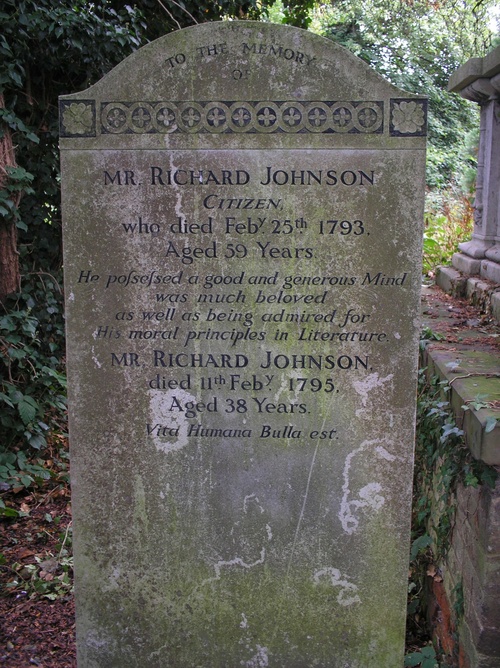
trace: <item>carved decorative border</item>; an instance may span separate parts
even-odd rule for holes
[[[344,133],[383,133],[384,104],[379,101],[356,102],[332,101],[259,101],[204,101],[200,102],[186,101],[168,102],[108,102],[102,104],[100,116],[101,130],[104,134],[209,133],[213,134],[234,133]]]
[[[419,100],[411,99],[397,98],[390,101],[390,135],[407,137],[414,136],[426,136],[427,122],[427,99]]]
[[[286,102],[246,102],[242,101],[228,102],[109,102],[101,104],[101,131],[107,134],[168,134],[173,132],[222,134],[227,133],[269,133],[282,132],[295,134],[300,132],[325,133],[382,133],[384,122],[384,102],[299,102],[294,100]]]
[[[67,101],[61,100],[59,104],[60,137],[96,137],[96,106],[94,100]]]
[[[180,133],[195,134],[199,133],[222,134],[271,133],[382,134],[384,130],[384,101],[226,101],[102,102],[98,120],[96,116],[96,106],[94,100],[60,101],[60,127],[61,137],[96,137],[98,122],[101,134],[159,134]],[[397,98],[390,101],[390,117],[389,132],[391,136],[400,137],[426,136],[427,100]]]

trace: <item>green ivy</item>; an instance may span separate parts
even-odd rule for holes
[[[440,381],[437,377],[427,378],[426,369],[421,369],[419,375],[417,406],[417,419],[411,552],[410,557],[410,580],[408,592],[408,631],[415,636],[425,634],[426,604],[426,582],[429,566],[439,564],[448,552],[455,520],[456,506],[456,492],[458,485],[471,486],[486,485],[494,489],[497,473],[494,468],[474,459],[464,440],[464,433],[455,422],[448,399],[450,388],[446,381]],[[423,666],[433,668],[438,665],[434,648],[430,645],[418,651],[409,653],[405,660],[405,666]],[[463,590],[460,582],[453,593],[455,619],[459,620],[463,614]],[[436,338],[428,328],[423,343]]]
[[[5,166],[6,176],[3,188],[0,191],[0,216],[7,222],[13,221],[18,228],[27,232],[27,226],[22,220],[18,208],[18,204],[21,194],[34,194],[34,190],[31,186],[34,176],[21,167]],[[0,108],[0,120],[2,117],[2,111]]]
[[[457,179],[462,180],[465,171],[469,171],[472,154],[464,155],[464,138],[474,127],[479,127],[478,106],[447,90],[448,82],[454,71],[470,58],[484,56],[492,48],[492,34],[488,12],[495,5],[494,0],[431,3],[426,0],[414,0],[410,3],[402,3],[398,0],[337,0],[332,3],[317,3],[313,28],[318,32],[337,41],[367,63],[393,84],[408,92],[426,95],[429,101],[428,120],[427,186],[432,189],[444,189]]]
[[[434,648],[432,645],[424,646],[420,651],[410,653],[405,656],[404,667],[413,667],[420,666],[420,668],[439,668],[439,666]]]
[[[415,484],[416,496],[414,504],[414,528],[420,535],[430,533],[433,537],[434,556],[438,562],[448,552],[450,535],[453,527],[456,506],[455,497],[458,484],[476,487],[481,484],[494,487],[497,474],[495,469],[474,458],[465,442],[463,432],[456,423],[446,397],[450,390],[448,383],[435,377],[428,381],[425,369],[420,371],[417,407],[417,430]],[[435,499],[434,507],[430,502]]]
[[[0,425],[3,437],[0,443],[0,482],[9,487],[29,486],[37,478],[48,478],[48,474],[35,465],[27,466],[27,455],[33,455],[47,446],[47,435],[53,431],[64,432],[66,419],[66,381],[63,356],[64,350],[62,311],[62,295],[55,279],[42,275],[26,277],[27,290],[10,298],[5,305],[6,311],[0,318]]]
[[[114,9],[108,2],[97,5],[80,0],[3,0],[0,12],[0,91],[6,107],[0,109],[0,136],[9,131],[15,148],[17,166],[7,168],[0,192],[0,218],[17,227],[21,285],[20,293],[9,296],[0,307],[0,491],[40,484],[55,473],[45,468],[45,459],[58,460],[63,471],[65,466],[61,435],[66,431],[66,391],[63,305],[58,132],[58,96],[85,88],[146,41],[141,12],[128,5]],[[11,513],[0,500],[0,515]]]
[[[16,561],[8,567],[13,576],[6,585],[6,589],[11,592],[22,591],[32,599],[42,597],[52,601],[68,596],[73,590],[73,566],[72,543],[72,529],[70,524],[65,531],[60,533],[55,555],[49,552],[42,557],[35,555],[35,563],[25,564]],[[54,518],[48,513],[45,518],[47,522],[57,522],[58,518]],[[0,566],[6,564],[5,556],[0,555]]]

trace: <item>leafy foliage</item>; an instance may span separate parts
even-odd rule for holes
[[[56,2],[49,0],[4,0],[0,12],[2,31],[0,38],[0,93],[5,99],[5,108],[0,109],[0,134],[10,131],[15,147],[18,166],[7,168],[7,177],[0,193],[0,216],[17,225],[22,278],[21,291],[6,300],[0,311],[0,486],[18,489],[51,477],[36,454],[45,448],[51,432],[65,430],[65,388],[62,280],[57,101],[58,96],[85,87],[141,44],[143,24],[139,13],[128,7],[118,12],[104,2],[98,9],[83,0]]]
[[[417,400],[417,436],[416,440],[414,490],[408,616],[408,633],[414,636],[426,636],[426,595],[425,580],[430,574],[440,578],[438,565],[449,549],[451,533],[454,527],[456,504],[456,491],[459,484],[476,487],[481,484],[494,487],[497,474],[495,469],[473,458],[464,441],[463,433],[453,418],[447,396],[450,389],[447,382],[440,382],[437,377],[427,379],[426,370],[421,369],[419,379],[419,388]],[[437,665],[434,649],[430,645],[407,655],[405,666],[424,666],[431,668]],[[455,614],[457,621],[463,612],[463,593],[459,582],[453,596]],[[425,341],[436,339],[431,330],[426,330]]]
[[[64,531],[59,524],[61,520],[60,516],[52,517],[51,513],[46,513],[43,524],[48,527],[53,524],[53,530],[49,532],[41,526],[38,527],[45,533],[38,533],[38,542],[43,542],[43,538],[49,538],[53,544],[53,551],[45,550],[40,554],[35,554],[32,562],[27,564],[17,560],[8,565],[4,555],[0,555],[0,565],[8,574],[8,579],[4,586],[7,592],[21,596],[27,596],[31,599],[38,598],[45,598],[52,600],[65,597],[73,591],[72,524],[68,524]],[[26,517],[30,516],[29,508],[23,513]],[[27,508],[27,503],[22,505]],[[27,551],[30,555],[34,553]]]
[[[28,485],[34,481],[34,477],[48,477],[38,467],[28,471],[25,453],[19,449],[23,445],[31,450],[39,450],[45,447],[47,435],[51,429],[64,430],[66,404],[65,395],[66,383],[63,360],[64,335],[62,321],[62,306],[60,289],[57,289],[55,279],[38,274],[31,282],[27,282],[28,289],[6,303],[7,312],[0,319],[0,370],[2,374],[0,397],[1,412],[0,423],[4,435],[0,451],[0,482],[11,486]],[[25,471],[25,475],[13,475],[16,468],[20,472]]]
[[[180,0],[136,0],[136,2],[127,2],[127,0],[110,0],[110,5],[120,11],[130,5],[143,16],[146,26],[146,36],[148,40],[156,39],[168,32],[193,24],[224,19],[246,19],[257,20],[266,18],[270,14],[275,17],[280,13],[280,22],[302,28],[307,28],[311,21],[313,8],[317,4],[316,0],[205,0],[201,2]]]
[[[27,230],[26,224],[22,221],[17,204],[22,194],[34,194],[34,190],[30,187],[34,176],[21,167],[14,167],[7,165],[5,168],[6,174],[5,185],[0,191],[0,214],[6,222],[13,222],[19,228],[25,231]],[[32,135],[28,130],[27,135]]]
[[[332,38],[364,60],[395,85],[412,93],[423,94],[429,96],[429,137],[427,171],[428,187],[442,189],[463,173],[462,147],[464,135],[477,125],[477,106],[446,92],[448,81],[452,73],[468,58],[484,55],[491,48],[492,36],[488,26],[487,13],[493,2],[487,1],[477,3],[466,0],[437,3],[420,0],[405,4],[395,0],[340,0],[331,5],[318,5],[312,25],[313,30]]]
[[[419,651],[410,653],[405,656],[404,667],[414,667],[419,666],[422,668],[438,668],[439,665],[437,661],[436,653],[432,644],[424,647]]]
[[[459,191],[458,187],[450,187],[443,191],[432,191],[428,194],[426,202],[425,223],[423,242],[423,273],[433,272],[440,265],[446,264],[450,261],[453,254],[457,251],[458,243],[470,238],[473,227],[473,211],[470,199]]]
[[[26,565],[16,562],[11,567],[16,576],[8,583],[7,587],[15,591],[20,590],[26,592],[30,598],[39,597],[55,600],[61,597],[66,596],[73,591],[73,580],[72,576],[73,562],[73,556],[60,556],[57,562],[50,553],[45,560],[41,561],[40,557],[35,557],[36,563]],[[55,575],[50,572],[45,571],[46,566],[46,562],[52,562],[56,564],[58,572]]]
[[[451,413],[449,403],[443,396],[449,392],[449,384],[439,382],[437,378],[427,381],[424,369],[420,375],[417,414],[416,470],[415,487],[417,496],[414,508],[416,514],[414,526],[417,533],[429,533],[433,536],[435,557],[438,560],[447,553],[449,545],[449,536],[453,526],[455,509],[455,492],[459,483],[469,486],[484,484],[490,486],[494,485],[496,475],[494,470],[482,462],[473,458],[463,439],[463,432],[457,425]]]
[[[312,20],[311,11],[317,3],[313,0],[284,0],[283,5],[284,9],[282,23],[302,28],[308,28]]]
[[[57,97],[86,87],[141,44],[140,30],[142,26],[139,15],[129,8],[120,14],[103,3],[98,11],[83,0],[58,2],[47,0],[4,0],[0,17],[2,28],[0,39],[0,92],[5,98],[5,109],[0,110],[0,128],[7,126],[13,137],[19,169],[10,171],[7,189],[24,189],[24,195],[19,204],[17,215],[17,223],[22,232],[19,242],[26,262],[33,261],[37,270],[53,271],[60,267],[60,237]]]

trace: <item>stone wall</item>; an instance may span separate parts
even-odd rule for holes
[[[430,572],[428,581],[430,598],[428,613],[438,647],[446,657],[447,665],[462,668],[499,668],[500,658],[500,477],[493,489],[484,484],[476,487],[459,485],[455,497],[456,510],[446,555],[438,564],[436,573]],[[429,379],[434,376],[451,384],[450,394],[446,398],[449,402],[457,424],[463,428],[466,444],[475,458],[497,469],[500,465],[500,439],[498,426],[491,430],[488,421],[499,413],[498,409],[500,362],[495,351],[487,352],[479,343],[472,348],[439,342],[428,346],[422,355],[422,366],[426,368]],[[441,513],[438,487],[430,491],[433,505],[433,515],[429,524],[436,526]],[[485,408],[464,410],[478,395],[484,397]]]

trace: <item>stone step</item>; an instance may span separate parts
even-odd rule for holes
[[[447,293],[454,296],[467,299],[470,303],[478,307],[484,313],[490,315],[498,322],[500,322],[500,285],[481,276],[473,276],[465,274],[453,267],[449,266],[437,268],[436,279],[436,284]]]
[[[494,466],[500,466],[500,333],[498,325],[487,317],[480,318],[479,309],[476,315],[466,303],[449,297],[437,287],[423,287],[422,300],[422,320],[428,334],[437,340],[428,340],[421,353],[422,363],[429,378],[436,376],[442,381],[447,381],[450,390],[446,395],[459,427],[464,430],[466,442],[474,457]],[[492,427],[495,418],[498,422]]]

